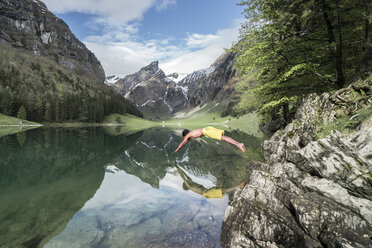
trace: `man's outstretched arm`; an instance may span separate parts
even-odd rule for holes
[[[175,153],[180,149],[187,143],[189,139],[188,140],[188,136],[186,136],[183,141],[182,141],[178,147],[175,151]]]

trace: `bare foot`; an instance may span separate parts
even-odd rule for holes
[[[243,189],[245,187],[246,183],[244,180],[239,186],[240,186],[240,189]]]
[[[238,147],[242,152],[245,152],[246,150],[244,144],[245,143],[240,143],[239,142]]]

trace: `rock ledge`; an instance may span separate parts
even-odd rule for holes
[[[221,242],[224,247],[372,247],[372,126],[368,124],[359,126],[357,131],[347,137],[336,130],[322,139],[317,139],[317,124],[328,124],[337,117],[340,109],[347,110],[345,106],[337,100],[340,94],[354,95],[358,92],[349,87],[333,94],[324,94],[320,96],[313,94],[306,98],[296,114],[296,119],[283,130],[275,133],[272,137],[262,145],[267,159],[266,163],[255,162],[255,167],[260,168],[253,171],[247,183],[243,188],[236,191],[226,211],[222,228]],[[364,99],[360,107],[371,106],[370,96],[363,93]]]

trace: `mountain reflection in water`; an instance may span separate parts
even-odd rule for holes
[[[243,181],[249,172],[248,167],[249,161],[263,159],[259,150],[261,140],[243,133],[233,132],[231,136],[246,143],[247,151],[244,155],[235,147],[229,144],[205,138],[194,140],[176,154],[172,153],[182,139],[180,134],[168,129],[156,128],[126,136],[122,135],[114,136],[115,130],[111,130],[109,135],[99,128],[73,130],[63,129],[44,129],[32,130],[22,134],[8,136],[0,138],[0,247],[180,247],[200,246],[219,247],[220,230],[224,213],[228,200],[224,193],[228,193]]]

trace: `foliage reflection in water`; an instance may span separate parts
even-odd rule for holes
[[[103,131],[103,128],[73,130],[61,129],[33,130],[20,134],[0,138],[0,247],[182,247],[203,246],[210,247],[220,247],[219,240],[222,219],[228,202],[227,195],[242,182],[249,172],[249,161],[262,159],[259,149],[261,140],[243,133],[233,132],[231,136],[246,143],[247,151],[244,155],[235,147],[226,143],[204,138],[192,141],[178,153],[173,153],[182,138],[180,132],[160,128],[148,130],[130,135],[112,135],[121,130]]]

